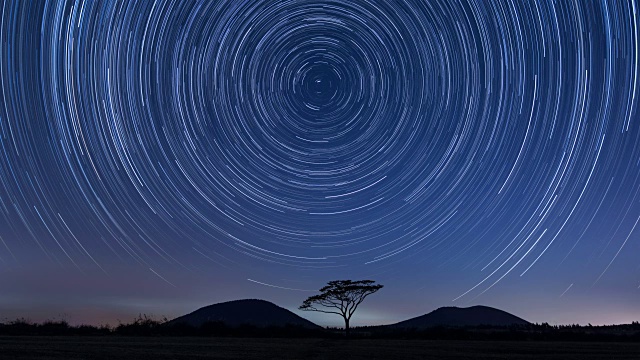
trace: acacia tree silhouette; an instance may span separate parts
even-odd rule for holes
[[[367,296],[373,294],[384,286],[380,284],[375,284],[374,280],[361,280],[357,281],[347,280],[335,280],[327,283],[327,285],[320,289],[320,294],[308,297],[298,309],[305,311],[313,311],[337,314],[342,316],[345,322],[345,333],[347,338],[349,335],[349,326],[350,320],[358,306],[362,303]]]

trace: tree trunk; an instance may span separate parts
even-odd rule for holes
[[[346,317],[344,318],[345,322],[345,337],[348,338],[349,338],[350,331],[349,324],[349,318]]]

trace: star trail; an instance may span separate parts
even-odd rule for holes
[[[3,1],[0,28],[0,277],[49,266],[90,273],[97,268],[96,283],[126,264],[132,273],[150,274],[159,287],[182,288],[191,286],[172,273],[215,273],[243,288],[296,296],[329,280],[355,274],[374,278],[398,291],[439,278],[451,283],[428,286],[448,304],[487,299],[510,291],[512,284],[549,295],[550,301],[579,301],[571,294],[604,286],[621,298],[638,301],[640,285],[640,112],[640,25],[638,1],[422,1],[418,0],[306,1]],[[11,280],[5,280],[3,292],[12,293]]]

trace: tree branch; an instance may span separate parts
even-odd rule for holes
[[[307,298],[299,308],[305,311],[314,311],[341,315],[347,323],[353,315],[358,307],[364,300],[367,296],[376,292],[384,286],[376,283],[371,280],[362,280],[358,281],[346,280],[336,280],[326,283],[328,284],[320,289],[320,294]],[[325,310],[317,309],[315,304],[327,308],[333,308],[339,311]]]

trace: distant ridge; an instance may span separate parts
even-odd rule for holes
[[[468,308],[450,307],[441,307],[427,314],[400,322],[388,326],[394,328],[425,328],[437,326],[444,326],[459,327],[484,325],[495,326],[524,325],[529,324],[529,322],[507,312],[497,309],[485,306],[473,306]]]
[[[187,324],[196,327],[198,327],[207,322],[221,322],[230,327],[237,327],[241,325],[252,325],[258,327],[264,327],[271,326],[282,327],[286,325],[292,325],[312,329],[319,329],[321,327],[301,317],[286,309],[280,307],[268,301],[256,299],[243,299],[215,304],[204,307],[186,315],[184,315],[170,321],[169,324]]]

